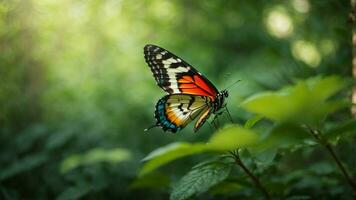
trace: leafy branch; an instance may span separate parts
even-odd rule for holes
[[[262,185],[260,181],[245,165],[242,161],[239,155],[239,154],[238,150],[234,150],[236,151],[231,151],[229,152],[233,157],[236,164],[241,167],[246,174],[251,178],[253,182],[256,186],[256,187],[260,189],[267,200],[271,199],[269,194],[266,188]]]
[[[341,162],[341,161],[336,154],[335,151],[329,141],[322,137],[320,130],[313,130],[310,126],[306,126],[309,131],[310,134],[314,137],[317,142],[325,147],[334,160],[348,182],[351,187],[352,187],[354,191],[354,196],[356,193],[356,184],[352,179]]]
[[[322,138],[320,132],[300,126],[303,124],[313,127],[317,124],[323,124],[327,115],[347,106],[343,100],[337,99],[330,100],[331,97],[345,87],[346,83],[340,77],[332,76],[330,77],[317,77],[302,81],[297,82],[294,86],[289,86],[284,88],[279,91],[261,93],[249,98],[242,103],[243,108],[257,115],[246,122],[244,127],[236,125],[227,126],[216,131],[206,143],[173,143],[155,150],[148,155],[143,160],[145,163],[139,174],[143,176],[151,172],[161,166],[183,157],[204,153],[220,153],[230,151],[230,156],[234,159],[234,163],[240,167],[247,174],[254,184],[263,194],[266,199],[271,199],[270,195],[257,176],[252,173],[242,161],[238,151],[231,151],[233,149],[247,148],[252,155],[258,157],[271,150],[281,148],[289,148],[296,145],[301,145],[304,140],[309,138],[311,133],[319,143],[324,145],[339,167],[351,186],[355,191],[356,185],[352,180],[329,142]],[[204,192],[223,181],[227,176],[230,166],[220,163],[209,163],[211,164],[194,168],[184,176],[175,188],[171,195],[171,199],[185,199],[197,194]],[[331,139],[350,132],[354,133],[356,125],[353,120],[345,123],[339,124],[333,128],[325,131],[325,139]],[[262,119],[268,119],[273,122],[273,126],[262,134],[257,133],[259,129],[252,129],[255,123]]]

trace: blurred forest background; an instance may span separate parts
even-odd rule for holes
[[[191,126],[176,134],[168,134],[157,128],[146,134],[142,131],[154,123],[153,111],[156,101],[165,94],[156,84],[143,56],[143,45],[150,43],[158,45],[175,53],[200,71],[221,90],[238,79],[243,80],[229,90],[230,95],[227,101],[233,119],[241,124],[253,115],[239,107],[240,103],[249,96],[267,90],[277,90],[298,80],[316,76],[338,75],[346,79],[351,77],[351,25],[347,19],[351,8],[348,0],[330,0],[314,1],[308,0],[232,1],[104,0],[68,0],[62,1],[40,0],[0,1],[0,199],[7,199],[167,199],[173,184],[194,165],[210,155],[202,155],[179,160],[158,170],[152,180],[136,182],[137,174],[142,164],[141,159],[154,149],[172,142],[183,141],[195,142],[203,141],[211,136],[212,131],[207,124],[195,135]],[[350,193],[348,186],[332,160],[319,148],[297,150],[287,155],[280,151],[278,167],[286,170],[282,173],[275,169],[260,176],[268,176],[270,180],[276,180],[288,175],[308,178],[296,180],[290,177],[295,188],[284,191],[286,195],[298,190],[304,199],[330,191],[324,198]],[[339,141],[336,149],[341,158],[353,172],[356,167],[354,141],[346,139]],[[209,193],[195,198],[207,199],[253,198],[254,192],[253,186],[241,187],[228,196],[217,196]],[[350,118],[349,109],[343,109],[333,116],[334,123]],[[328,175],[320,179],[320,173]],[[228,123],[223,116],[222,123]]]

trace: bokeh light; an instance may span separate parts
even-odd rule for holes
[[[302,61],[311,67],[316,67],[320,64],[321,60],[321,56],[320,53],[317,48],[313,43],[306,41],[302,40],[298,40],[292,43],[292,53],[295,58]]]
[[[268,12],[266,19],[266,24],[268,32],[272,35],[278,38],[284,38],[290,36],[293,32],[294,26],[293,28],[293,23],[291,18],[283,7],[275,7],[277,8],[273,8],[270,12]]]
[[[295,10],[301,13],[305,13],[309,12],[310,8],[310,4],[308,0],[292,0],[292,4]]]

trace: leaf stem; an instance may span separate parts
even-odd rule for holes
[[[234,158],[236,164],[241,167],[246,174],[251,178],[253,182],[256,186],[257,187],[261,190],[265,197],[265,199],[269,200],[271,199],[269,194],[265,187],[261,184],[260,180],[246,167],[240,158],[238,151],[237,149],[235,152],[231,152],[230,150],[230,154],[232,154]]]
[[[314,130],[311,127],[307,126],[308,129],[310,133],[315,139],[318,143],[324,146],[332,157],[348,182],[354,191],[354,195],[356,195],[356,184],[352,179],[341,162],[341,161],[336,154],[331,144],[320,135],[320,131]]]

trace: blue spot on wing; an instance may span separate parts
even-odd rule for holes
[[[165,111],[166,105],[166,97],[164,97],[158,101],[156,105],[156,109],[155,116],[157,120],[157,124],[160,125],[163,129],[164,130],[168,130],[172,132],[177,132],[175,131],[181,130],[181,127],[179,127],[173,123],[168,119]]]

